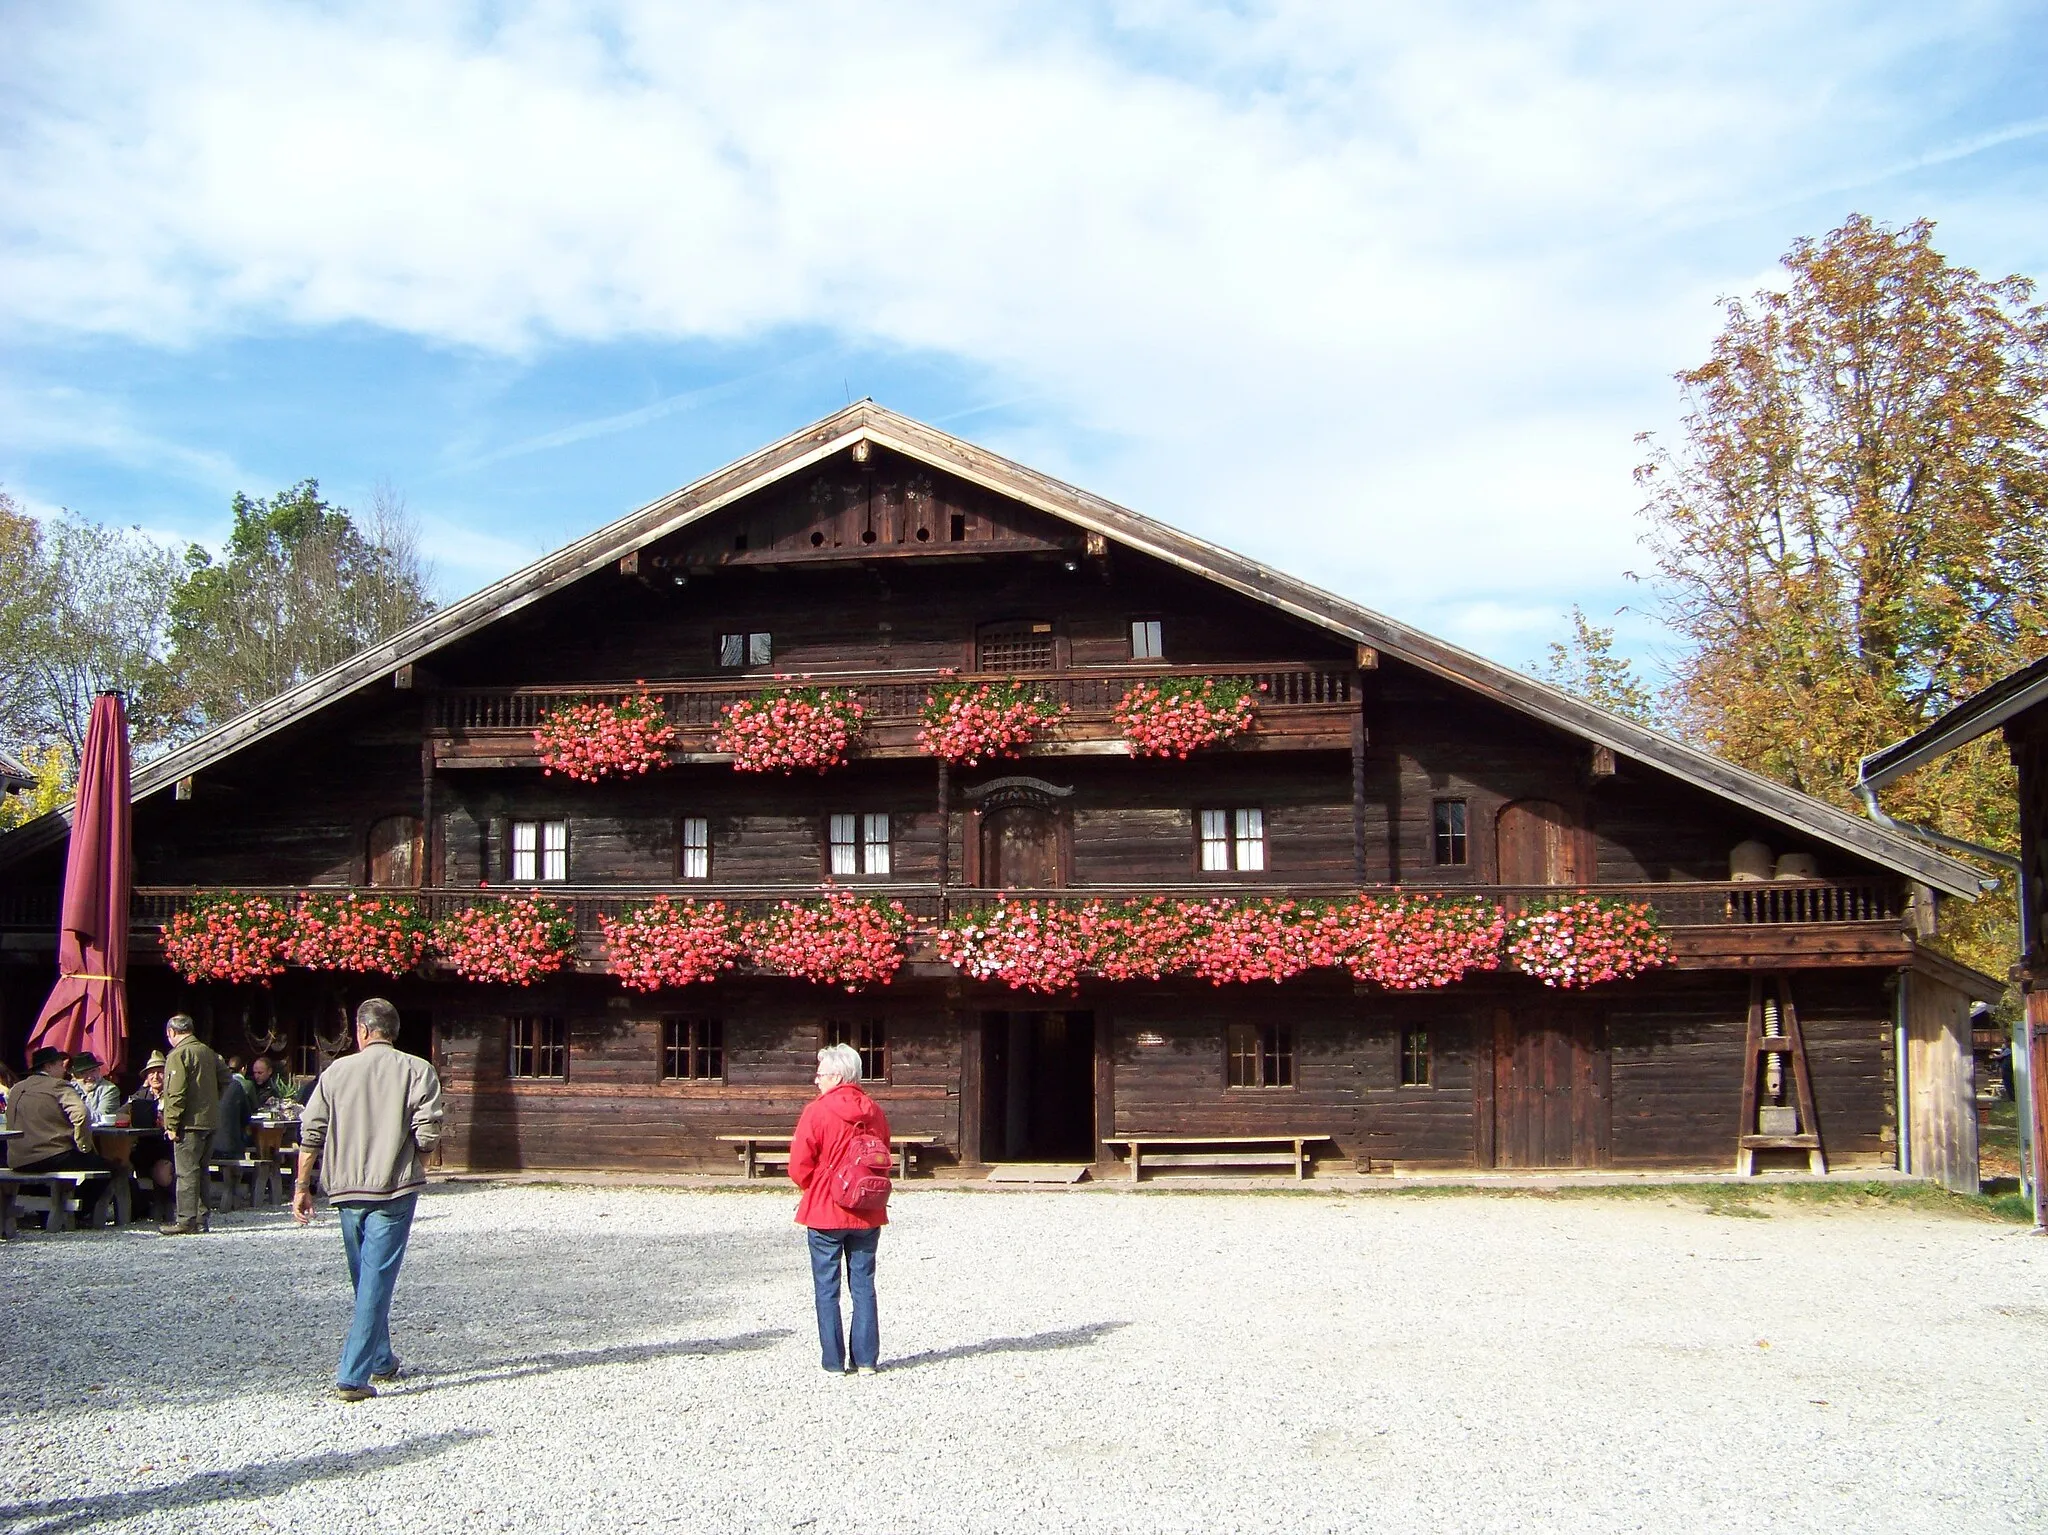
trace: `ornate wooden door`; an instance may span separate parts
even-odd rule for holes
[[[1494,1166],[1524,1168],[1601,1166],[1608,1164],[1611,1120],[1608,1046],[1604,1019],[1554,1008],[1502,1009],[1496,1018],[1494,1072]]]
[[[421,821],[412,815],[386,817],[372,826],[368,837],[366,883],[378,887],[412,887],[424,883],[425,864]]]
[[[1063,884],[1059,846],[1058,812],[1045,807],[1017,804],[988,811],[981,820],[981,884],[986,887],[1010,889],[1057,889]]]
[[[1575,818],[1554,801],[1522,800],[1502,808],[1497,821],[1497,882],[1508,885],[1563,885],[1587,883],[1590,878],[1582,853],[1584,839]]]

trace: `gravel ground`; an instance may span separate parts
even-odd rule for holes
[[[323,1400],[347,1311],[345,1271],[332,1215],[303,1232],[272,1211],[220,1218],[210,1239],[166,1241],[144,1232],[25,1236],[0,1250],[7,1304],[0,1367],[0,1529],[19,1531],[911,1531],[1427,1530],[1942,1531],[2048,1528],[2042,1449],[2048,1418],[2048,1244],[2016,1227],[1899,1209],[1775,1206],[1767,1220],[1711,1213],[1699,1196],[1573,1199],[1156,1192],[904,1192],[881,1248],[884,1372],[838,1378],[818,1370],[804,1257],[787,1196],[771,1192],[449,1186],[424,1199],[398,1295],[395,1338],[420,1377],[360,1407]]]

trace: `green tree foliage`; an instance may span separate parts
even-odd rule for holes
[[[339,663],[425,616],[432,608],[412,526],[399,499],[380,487],[370,515],[360,523],[347,510],[326,502],[310,478],[266,500],[237,494],[232,504],[233,526],[221,560],[195,544],[185,553],[186,568],[170,606],[170,669],[186,720],[206,726],[237,714]]]
[[[1565,641],[1550,643],[1547,662],[1535,672],[1544,681],[1611,712],[1647,726],[1656,727],[1660,723],[1655,694],[1637,676],[1629,659],[1616,654],[1616,639],[1614,627],[1593,625],[1576,604],[1569,615],[1573,631]]]
[[[1788,285],[1724,303],[1725,323],[1707,363],[1678,375],[1686,406],[1684,443],[1653,450],[1640,470],[1665,619],[1689,644],[1672,689],[1678,726],[1707,747],[1828,801],[1850,807],[1858,760],[2048,648],[2048,320],[2023,277],[1992,281],[1944,259],[1925,220],[1894,230],[1859,215],[1819,241],[1800,240],[1784,260]],[[1995,848],[2016,845],[2015,782],[1995,739],[1946,757],[1886,793],[1889,812]],[[2011,890],[1974,908],[1952,907],[1943,932],[1960,956],[1998,975],[2007,971],[2015,938]]]

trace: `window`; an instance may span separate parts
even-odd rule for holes
[[[1164,658],[1160,620],[1134,620],[1130,625],[1131,660],[1158,660]]]
[[[684,817],[681,822],[679,876],[687,880],[706,880],[710,878],[709,819],[702,817]]]
[[[1227,1086],[1235,1088],[1284,1088],[1294,1086],[1294,1048],[1291,1028],[1277,1025],[1231,1025],[1228,1030]]]
[[[840,1020],[825,1024],[825,1045],[852,1044],[860,1054],[863,1080],[886,1081],[890,1073],[885,1022],[878,1020],[851,1022]]]
[[[553,1016],[530,1015],[514,1017],[509,1022],[509,1048],[508,1075],[514,1078],[543,1079],[566,1079],[567,1033],[565,1019]]]
[[[724,1076],[722,1023],[719,1019],[673,1018],[663,1022],[663,1076],[665,1080],[723,1081]]]
[[[1198,812],[1199,843],[1199,866],[1202,872],[1263,871],[1266,867],[1265,833],[1262,810],[1253,808],[1202,810]]]
[[[511,880],[516,883],[551,882],[567,881],[568,876],[568,823],[564,821],[529,822],[516,820],[511,827]]]
[[[834,814],[829,817],[829,871],[834,876],[855,876],[886,877],[892,872],[890,817],[887,813]]]
[[[772,664],[772,635],[765,632],[722,634],[719,641],[719,665],[723,668],[763,667]]]
[[[1435,862],[1439,865],[1464,865],[1468,862],[1467,801],[1460,799],[1440,799],[1433,802],[1433,815]]]
[[[1053,623],[1040,621],[988,626],[981,632],[979,647],[979,670],[986,672],[1044,671],[1051,669],[1057,664]]]
[[[1427,1029],[1403,1029],[1401,1039],[1401,1071],[1400,1082],[1403,1087],[1419,1087],[1432,1085],[1431,1056]]]

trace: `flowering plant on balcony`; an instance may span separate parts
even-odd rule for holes
[[[1491,902],[1398,895],[1390,899],[1361,898],[1332,916],[1340,931],[1335,935],[1342,962],[1355,979],[1374,982],[1389,990],[1408,991],[1441,988],[1472,972],[1498,969],[1505,927],[1503,912]]]
[[[433,948],[465,980],[526,986],[543,976],[567,967],[574,958],[576,935],[572,916],[557,904],[546,900],[528,898],[509,900],[485,900],[442,919],[433,930]]]
[[[313,969],[402,975],[416,969],[424,956],[429,942],[429,927],[416,901],[408,897],[350,892],[342,894],[301,894],[299,909],[287,943],[286,956],[291,963]]]
[[[264,896],[227,891],[195,898],[161,929],[161,946],[165,960],[189,981],[256,981],[266,984],[285,969],[293,919],[289,907]]]
[[[1013,677],[1002,681],[943,686],[929,695],[922,709],[919,742],[931,754],[953,764],[972,766],[985,759],[1014,755],[1070,710],[1066,704],[1054,706]]]
[[[608,962],[624,987],[640,992],[676,988],[711,980],[736,964],[743,951],[735,918],[721,902],[673,901],[664,894],[616,919],[600,916],[599,923]]]
[[[1628,978],[1670,962],[1671,951],[1648,904],[1583,896],[1553,901],[1516,916],[1507,922],[1506,955],[1512,967],[1555,988],[1580,988],[1611,980]]]
[[[1185,760],[1193,751],[1239,736],[1251,728],[1256,711],[1256,696],[1268,686],[1210,676],[1138,683],[1127,691],[1114,709],[1114,720],[1134,756],[1175,756]]]
[[[992,908],[955,914],[936,936],[938,954],[971,980],[997,980],[1016,990],[1053,994],[1074,991],[1087,958],[1086,914],[1052,902],[998,900]]]
[[[1086,969],[1108,980],[1157,980],[1186,969],[1200,928],[1198,905],[1156,897],[1140,902],[1088,902],[1081,910]]]
[[[780,902],[775,910],[743,924],[743,945],[760,968],[855,992],[868,985],[889,984],[902,962],[909,917],[901,904],[835,890],[821,901]]]
[[[1311,967],[1337,964],[1341,926],[1331,924],[1325,909],[1316,904],[1285,899],[1211,900],[1189,913],[1193,929],[1187,949],[1186,969],[1197,977],[1218,985],[1263,981],[1282,982]]]
[[[561,773],[576,780],[595,783],[608,777],[641,775],[664,765],[677,736],[659,701],[639,683],[640,691],[615,702],[587,700],[550,711],[533,734],[544,774]]]
[[[853,693],[841,690],[811,688],[770,690],[725,707],[717,742],[718,750],[733,754],[736,771],[794,773],[807,768],[822,772],[844,762],[851,743],[858,737],[866,710]]]

